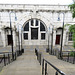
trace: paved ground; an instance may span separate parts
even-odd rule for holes
[[[11,46],[7,46],[9,47],[0,47],[0,52],[12,52]],[[19,49],[18,45],[17,47],[13,47],[14,52]]]
[[[45,59],[47,60],[55,66],[65,73],[67,74],[65,75],[75,75],[75,64],[73,64],[57,59],[57,57],[56,56],[50,55],[49,54],[45,52],[46,48],[45,50],[46,46],[24,46],[25,50],[25,53],[21,56],[17,58],[17,61],[15,61],[12,63],[3,68],[3,69],[0,74],[1,75],[41,75],[41,67],[36,59],[36,58],[34,51],[35,47],[36,48],[40,51],[41,51]],[[47,75],[56,75],[54,73],[56,72],[52,67],[48,66],[48,72],[49,74]]]
[[[41,49],[46,50],[47,46],[40,46],[38,45],[34,46],[30,45],[32,46],[24,46],[22,47],[26,49],[24,50],[29,50],[30,48],[31,52],[34,48],[37,48],[39,51]],[[0,47],[0,52],[12,52],[11,46],[7,46],[9,47]],[[68,51],[72,50],[75,51],[75,48],[74,50],[73,46],[63,46],[63,51],[67,51],[70,50]],[[13,50],[15,51],[19,49],[18,45],[16,48],[15,46]],[[53,48],[59,48],[60,51],[60,46],[56,46]]]
[[[1,75],[41,75],[41,67],[36,58],[34,51],[27,50],[26,52],[25,50],[25,52],[22,56],[18,57],[18,59],[5,67],[3,69],[0,74]]]
[[[48,54],[50,53],[46,53],[46,52],[41,50],[43,57],[52,64],[56,67],[62,71],[67,75],[75,75],[75,64],[71,64],[71,63],[60,60],[55,56],[51,55]],[[52,67],[48,65],[48,75],[56,75],[54,73],[56,72]],[[60,74],[59,73],[59,75],[60,75]]]

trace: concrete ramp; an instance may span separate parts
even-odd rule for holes
[[[1,75],[41,75],[42,74],[41,71],[41,67],[39,63],[36,58],[35,53],[36,52],[28,50],[26,51],[25,52],[21,57],[20,55],[17,59],[17,60],[8,65],[4,67],[0,74]]]

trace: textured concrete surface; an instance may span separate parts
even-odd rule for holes
[[[73,64],[68,62],[62,61],[64,60],[59,60],[56,56],[50,55],[49,54],[49,53],[44,52],[46,51],[41,50],[43,57],[52,64],[63,72],[67,75],[75,75],[75,64]],[[48,75],[55,75],[55,71],[56,72],[49,64],[48,66]],[[60,74],[59,73],[59,75],[60,75]]]
[[[41,67],[36,58],[34,51],[27,51],[29,50],[25,51],[25,53],[21,56],[18,57],[17,60],[8,65],[4,67],[0,74],[1,75],[41,75]]]
[[[57,59],[57,57],[52,55],[48,55],[50,54],[45,52],[47,51],[44,50],[46,50],[46,46],[24,46],[25,52],[22,56],[18,57],[17,60],[8,65],[4,67],[0,74],[1,75],[42,75],[41,72],[41,67],[38,62],[35,55],[34,50],[36,48],[39,50],[37,51],[41,51],[43,55],[43,57],[55,66],[62,71],[67,75],[75,75],[75,64],[70,64],[72,63],[67,62]],[[55,71],[56,72],[52,67],[48,65],[48,75],[55,75]]]

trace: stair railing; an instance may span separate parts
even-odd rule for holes
[[[35,48],[35,53],[37,57],[38,62],[39,60],[40,65],[42,65],[42,75],[48,75],[48,67],[47,69],[48,65],[47,67],[48,63],[56,72],[55,73],[55,75],[61,74],[59,75],[67,75],[65,73],[60,70],[52,64],[42,57],[42,53],[40,52]]]

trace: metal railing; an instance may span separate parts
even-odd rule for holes
[[[4,65],[8,64],[8,63],[12,62],[12,52],[0,52],[0,56],[1,62],[0,63],[1,63],[3,59],[4,61]],[[17,54],[16,56],[16,52],[14,52],[13,57],[14,55],[14,60],[16,60]]]
[[[42,57],[42,53],[40,52],[35,48],[35,53],[37,57],[38,62],[39,60],[40,65],[42,65],[42,75],[48,75],[48,67],[47,69],[48,65],[47,67],[48,63],[50,67],[51,66],[56,72],[55,73],[55,75],[61,74],[59,75],[65,75],[65,73],[60,70],[52,64],[46,60]],[[49,73],[50,73],[50,72],[49,71]],[[53,73],[53,75],[54,75],[54,74]]]
[[[16,60],[18,56],[22,55],[23,52],[24,54],[24,49],[23,48],[19,51],[20,50],[16,50],[13,54],[13,60],[12,57],[12,52],[0,52],[0,71],[1,71],[3,67],[7,65]]]
[[[53,65],[49,62],[43,58],[42,65],[42,75],[48,75],[47,68],[48,70],[47,66],[48,68],[47,64],[49,64],[55,71],[56,69],[55,75],[61,74],[59,75],[65,75],[65,73],[60,70]]]
[[[35,53],[37,57],[38,62],[39,60],[39,62],[41,66],[42,55],[41,51],[40,53],[37,49],[35,49]]]
[[[57,56],[57,58],[71,63],[75,64],[75,51],[62,51],[62,58],[60,58],[60,52],[58,48],[55,49],[54,50],[53,48],[52,53],[50,49],[49,54]]]
[[[62,60],[75,64],[75,51],[63,51],[62,54]]]
[[[13,63],[12,56],[12,52],[0,52],[0,71],[1,71],[3,67],[11,63],[12,61]],[[14,52],[13,57],[14,55],[14,62],[16,60],[17,56],[17,52]]]

